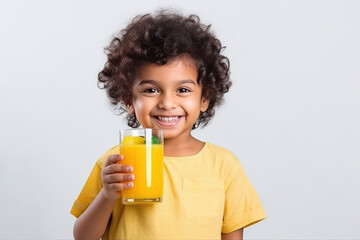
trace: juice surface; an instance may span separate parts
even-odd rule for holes
[[[134,185],[133,188],[122,191],[122,197],[130,199],[145,199],[162,198],[163,188],[163,154],[164,150],[163,144],[151,144],[151,184],[149,187],[149,181],[147,184],[146,169],[146,144],[120,144],[120,153],[124,155],[124,159],[120,162],[123,164],[133,166],[133,174],[135,175],[135,179],[133,181]]]

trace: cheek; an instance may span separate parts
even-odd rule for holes
[[[140,101],[134,101],[133,104],[135,110],[139,110],[143,108],[143,103]]]
[[[134,109],[138,116],[140,116],[140,114],[146,114],[151,111],[152,108],[154,104],[152,100],[150,99],[143,99],[139,98],[133,101],[133,103]]]
[[[146,105],[142,102],[140,101],[136,101],[134,104],[134,109],[137,116],[138,117],[143,115],[144,111],[146,111]]]
[[[189,113],[191,113],[195,114],[200,113],[200,100],[197,98],[193,98],[191,99],[187,99],[182,102],[182,105],[185,110]]]

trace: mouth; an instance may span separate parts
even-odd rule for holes
[[[159,124],[164,127],[175,126],[181,121],[182,116],[154,116],[154,117]]]

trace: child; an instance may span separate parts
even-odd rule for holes
[[[118,37],[114,38],[107,50],[108,61],[98,77],[101,87],[105,89],[112,103],[120,110],[128,113],[127,119],[129,127],[159,128],[164,130],[164,189],[163,202],[151,205],[122,205],[121,200],[121,190],[133,187],[132,180],[136,177],[132,173],[132,167],[121,164],[123,156],[119,154],[119,146],[114,147],[105,153],[96,163],[83,189],[74,204],[71,213],[78,218],[74,225],[74,235],[75,239],[199,239],[242,239],[243,229],[265,218],[265,214],[259,199],[237,158],[229,151],[209,143],[205,143],[193,137],[190,132],[199,126],[208,124],[215,112],[215,107],[220,105],[224,94],[230,89],[228,57],[221,55],[222,45],[210,30],[210,26],[203,25],[197,16],[184,17],[180,14],[165,11],[161,11],[154,15],[145,15],[136,17],[127,28],[121,31]]]

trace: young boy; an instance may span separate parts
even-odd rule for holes
[[[243,229],[265,218],[265,214],[259,199],[237,158],[229,151],[209,143],[205,143],[193,137],[191,131],[201,125],[206,125],[214,115],[216,106],[220,106],[224,95],[230,88],[228,59],[221,54],[222,47],[220,42],[210,31],[210,26],[202,25],[196,15],[185,17],[179,14],[162,11],[153,16],[149,14],[136,17],[128,27],[120,32],[107,49],[108,60],[104,68],[99,74],[99,82],[106,91],[112,103],[122,111],[128,113],[128,125],[132,127],[157,128],[164,129],[164,194],[162,203],[150,205],[122,205],[121,200],[121,190],[133,187],[132,180],[136,177],[132,173],[132,167],[121,164],[123,156],[119,154],[119,146],[114,147],[105,153],[96,163],[83,189],[74,204],[71,213],[78,218],[74,226],[74,235],[75,239],[221,239],[242,239]]]

